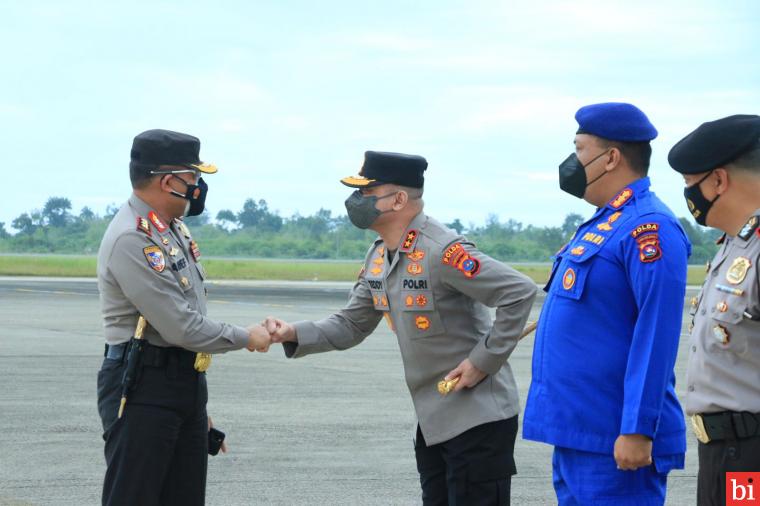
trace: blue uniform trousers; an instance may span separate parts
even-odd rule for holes
[[[659,473],[654,464],[631,471],[618,470],[613,455],[595,453],[560,447],[555,447],[553,455],[553,483],[560,506],[662,506],[665,500],[666,492],[667,473]]]

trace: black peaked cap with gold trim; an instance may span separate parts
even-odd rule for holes
[[[355,188],[366,188],[383,184],[394,184],[414,188],[422,188],[424,184],[424,173],[428,165],[427,160],[422,156],[388,152],[366,151],[363,166],[357,176],[350,176],[340,180],[344,185]]]

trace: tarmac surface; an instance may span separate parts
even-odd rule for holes
[[[277,345],[266,354],[239,351],[215,357],[208,373],[210,415],[227,436],[230,453],[209,459],[207,505],[413,505],[421,503],[412,443],[415,416],[405,384],[396,338],[382,321],[376,332],[355,349],[288,360]],[[103,343],[96,283],[83,279],[0,278],[0,488],[0,505],[92,505],[100,503],[100,489],[105,468],[100,423],[96,407],[96,375],[102,361]],[[345,301],[350,283],[223,282],[209,284],[209,316],[215,319],[245,325],[272,315],[288,320],[319,319],[339,309]],[[523,440],[519,434],[515,452],[518,471],[512,482],[512,505],[556,504],[551,481],[551,447]],[[694,505],[696,491],[696,441],[690,433],[686,469],[669,474],[667,505]],[[524,404],[529,384],[533,335],[519,344],[510,359]],[[678,394],[683,395],[687,351],[686,316],[677,366]],[[537,319],[543,299],[535,303],[531,320]]]

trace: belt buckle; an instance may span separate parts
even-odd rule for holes
[[[701,443],[705,444],[709,443],[711,439],[707,433],[702,415],[700,414],[695,414],[691,416],[691,420],[692,428],[697,438]]]
[[[199,372],[204,372],[208,370],[211,364],[212,355],[207,353],[197,353],[194,364],[194,369]]]

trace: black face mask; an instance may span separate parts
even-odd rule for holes
[[[701,183],[711,175],[713,171],[711,171],[696,183],[684,189],[684,195],[690,212],[697,223],[703,226],[706,226],[706,220],[708,212],[721,195],[717,195],[712,201],[706,199],[700,188]]]
[[[353,225],[361,229],[367,229],[375,222],[380,215],[391,211],[381,211],[377,209],[376,204],[378,200],[393,196],[399,192],[392,192],[383,196],[378,197],[373,195],[369,196],[363,196],[359,190],[351,194],[345,202],[348,216]]]
[[[600,175],[590,182],[587,182],[587,178],[585,168],[605,154],[606,150],[595,157],[585,165],[582,164],[575,153],[568,156],[559,166],[559,185],[562,190],[576,197],[581,198],[585,195],[586,188],[608,173],[605,171]]]
[[[197,184],[189,184],[183,179],[173,175],[185,185],[187,189],[184,194],[172,190],[172,194],[178,197],[186,199],[189,203],[184,216],[196,216],[201,214],[205,208],[205,202],[208,190],[208,186],[201,176],[199,179]]]

